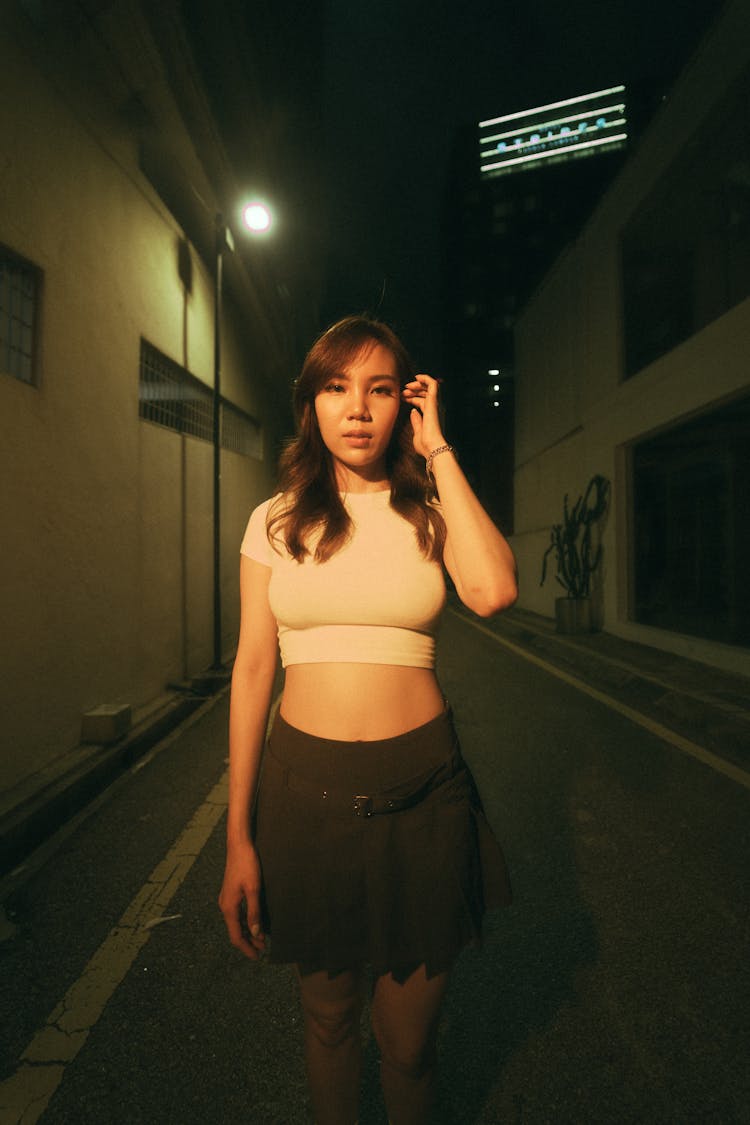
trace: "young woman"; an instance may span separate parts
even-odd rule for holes
[[[463,603],[484,617],[510,606],[517,594],[512,551],[475,497],[440,426],[437,380],[416,372],[401,342],[385,324],[352,316],[331,327],[310,349],[295,389],[298,435],[282,456],[279,493],[252,512],[241,550],[241,627],[232,680],[230,719],[230,786],[226,868],[219,901],[233,945],[254,960],[271,934],[271,959],[296,964],[304,1016],[307,1071],[316,1125],[355,1125],[358,1108],[363,967],[375,974],[370,1014],[381,1057],[381,1080],[391,1125],[426,1122],[429,1113],[437,1022],[451,964],[462,946],[478,937],[484,909],[510,900],[504,861],[483,814],[434,671],[435,633],[445,598],[444,565]],[[279,646],[285,671],[283,693],[260,769]]]

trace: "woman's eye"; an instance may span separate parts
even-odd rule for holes
[[[393,388],[390,384],[386,384],[382,385],[379,385],[373,388],[375,394],[390,396],[394,393]]]
[[[325,391],[333,393],[339,393],[343,391],[343,385],[339,383],[331,382],[325,386]]]

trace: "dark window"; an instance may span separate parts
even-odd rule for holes
[[[139,390],[139,413],[141,418],[172,430],[209,442],[213,442],[213,391],[189,372],[143,339],[141,346]],[[262,430],[256,419],[222,398],[220,404],[221,447],[243,455],[262,459]]]
[[[624,377],[632,376],[750,295],[750,183],[745,165],[750,138],[750,76],[745,75],[742,84],[714,113],[624,228],[622,241],[623,307],[625,336]]]
[[[0,371],[28,384],[34,384],[37,380],[36,344],[41,273],[37,268],[0,246]]]
[[[673,428],[636,445],[633,452],[634,543],[634,619],[642,623],[734,644],[750,644],[750,588],[746,578],[750,565],[750,397],[745,397]]]
[[[658,247],[647,245],[636,253],[632,247],[625,261],[624,313],[626,329],[625,371],[627,376],[635,373],[660,356],[666,353],[692,334],[694,321],[693,312],[690,251],[688,247],[675,245]]]

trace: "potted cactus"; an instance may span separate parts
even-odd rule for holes
[[[540,586],[545,583],[549,556],[554,553],[557,568],[556,579],[567,593],[555,601],[557,631],[563,633],[592,632],[591,600],[591,579],[602,559],[602,543],[593,541],[592,528],[605,514],[608,506],[610,487],[609,481],[598,473],[591,480],[586,489],[571,508],[566,493],[563,504],[563,521],[551,528],[550,542],[543,556]]]

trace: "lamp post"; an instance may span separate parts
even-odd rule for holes
[[[213,656],[212,671],[222,671],[224,667],[222,660],[221,548],[221,330],[223,311],[223,272],[225,251],[234,251],[233,236],[221,213],[216,213],[214,223],[214,372],[212,429],[213,445]],[[255,234],[263,234],[269,231],[271,226],[271,213],[267,206],[260,202],[250,202],[242,208],[242,221],[248,231]]]
[[[232,249],[231,234],[221,214],[217,213],[215,217],[215,240],[214,317],[214,373],[212,430],[213,444],[213,657],[212,670],[218,671],[223,668],[222,655],[221,574],[221,552],[220,548],[221,534],[221,330],[223,299],[223,258],[225,249]]]

